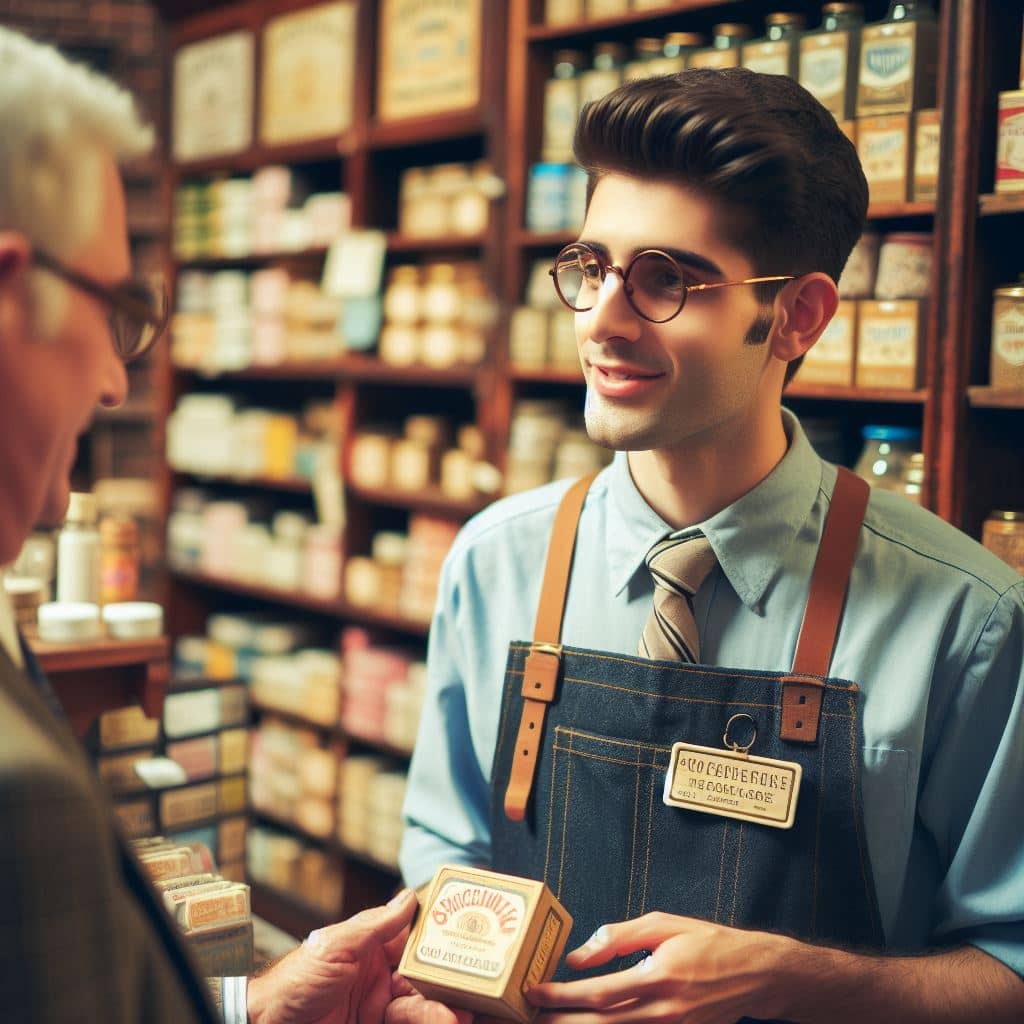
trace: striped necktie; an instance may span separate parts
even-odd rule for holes
[[[693,597],[715,566],[717,560],[710,543],[702,534],[689,534],[684,537],[670,536],[656,543],[647,554],[645,561],[655,583],[653,606],[639,642],[638,652],[641,657],[696,663],[700,660],[699,637],[693,610]]]

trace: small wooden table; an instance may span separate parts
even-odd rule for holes
[[[160,717],[170,671],[170,644],[167,636],[140,640],[123,640],[106,637],[81,643],[51,643],[40,640],[34,628],[25,628],[25,637],[51,682],[77,735],[83,739],[102,711],[138,703],[148,717]]]

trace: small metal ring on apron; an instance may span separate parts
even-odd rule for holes
[[[757,735],[757,725],[753,717],[745,713],[739,713],[734,715],[728,720],[723,737],[723,744],[735,752],[746,754],[755,743]],[[752,732],[750,740],[747,744],[743,745],[729,739],[730,730],[735,722],[742,719],[746,719],[750,724]]]

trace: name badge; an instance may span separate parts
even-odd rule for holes
[[[738,747],[728,750],[678,742],[673,745],[671,759],[664,786],[663,801],[666,805],[783,829],[791,828],[794,822],[802,770],[801,764],[755,756]]]

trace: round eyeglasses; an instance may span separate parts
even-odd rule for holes
[[[613,272],[621,278],[625,295],[633,310],[642,318],[653,323],[666,323],[681,312],[690,293],[732,286],[792,280],[795,275],[760,277],[731,282],[689,283],[683,266],[671,254],[655,249],[647,249],[636,254],[624,270],[608,261],[597,251],[582,243],[573,243],[563,248],[558,254],[550,271],[559,299],[574,312],[585,312],[594,308],[601,288],[609,272]]]

